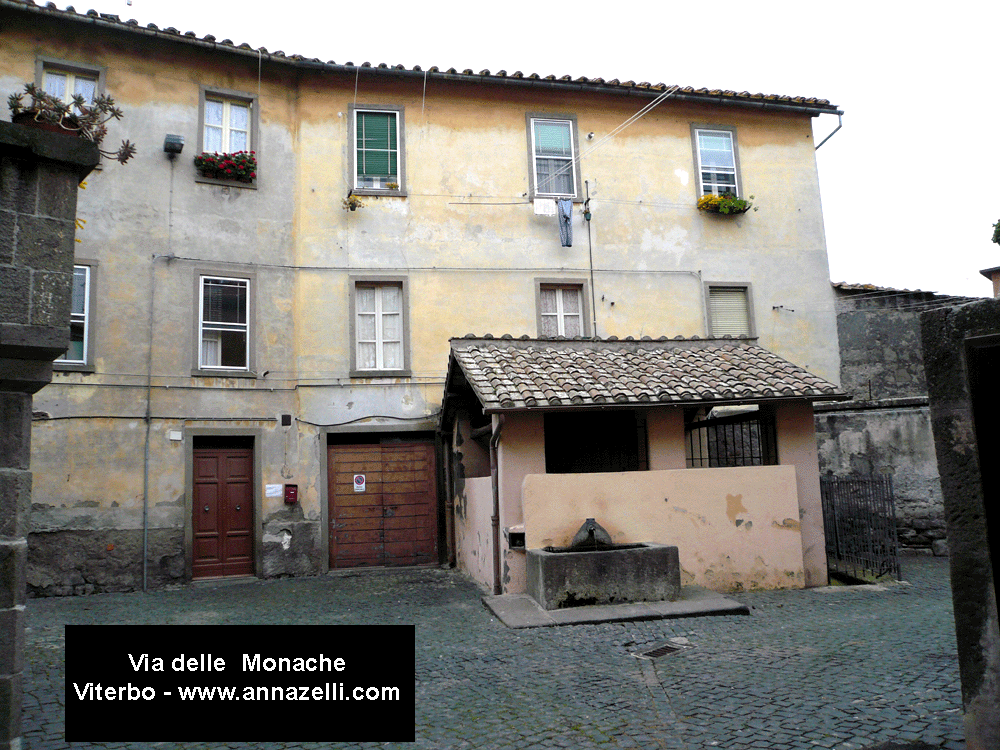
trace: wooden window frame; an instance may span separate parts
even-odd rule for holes
[[[236,104],[248,107],[248,147],[240,150],[253,152],[257,163],[257,176],[250,182],[244,182],[203,176],[196,172],[195,179],[197,183],[215,184],[248,189],[257,189],[261,165],[261,148],[259,136],[259,101],[257,96],[243,92],[218,88],[200,86],[198,128],[198,150],[195,155],[207,152],[206,143],[206,106],[209,101],[222,102],[224,106],[223,129],[223,148],[227,146],[227,129],[225,125],[225,114],[228,110],[227,105]],[[234,153],[226,150],[217,153]],[[207,153],[216,153],[214,150]]]
[[[47,56],[38,56],[35,62],[35,85],[45,90],[44,82],[45,72],[52,72],[66,74],[74,78],[79,77],[85,77],[95,80],[95,97],[105,94],[106,67],[86,64]],[[63,99],[69,103],[71,99]]]
[[[558,289],[572,289],[578,291],[580,303],[580,337],[590,337],[590,319],[588,313],[590,307],[587,284],[583,280],[551,279],[535,279],[536,329],[538,338],[549,337],[542,333],[543,327],[542,303],[541,298],[543,290]],[[557,327],[561,330],[565,330],[565,321],[563,312],[557,312]],[[562,306],[562,295],[557,295],[557,305]],[[565,335],[563,332],[556,335]]]
[[[350,324],[349,328],[351,356],[350,377],[363,378],[392,377],[408,377],[412,375],[411,366],[408,279],[403,276],[351,276],[350,281],[349,304]],[[399,368],[363,368],[359,366],[358,339],[358,330],[357,289],[363,287],[378,287],[395,286],[400,288],[401,294],[401,343],[403,366]],[[384,342],[377,338],[376,343],[377,352]]]

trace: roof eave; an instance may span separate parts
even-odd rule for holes
[[[473,74],[441,71],[434,66],[426,70],[416,67],[408,69],[397,66],[361,64],[357,65],[343,64],[295,55],[289,56],[269,52],[264,48],[254,49],[248,44],[237,45],[223,44],[212,39],[198,37],[193,33],[146,27],[123,21],[115,14],[100,14],[93,11],[84,14],[12,0],[0,0],[0,7],[44,15],[60,20],[78,23],[88,23],[112,32],[139,34],[169,42],[186,44],[221,53],[247,57],[257,60],[311,70],[352,74],[363,72],[390,76],[451,81],[489,85],[530,87],[582,92],[592,92],[616,96],[657,97],[672,87],[663,85],[616,85],[586,81],[571,81],[531,76],[521,77],[487,73]],[[824,105],[817,102],[799,103],[748,96],[729,96],[719,93],[700,93],[696,91],[676,91],[669,98],[706,104],[779,111],[817,116],[824,114],[842,115],[843,111],[833,105]]]
[[[810,403],[832,401],[850,401],[852,396],[842,393],[835,394],[781,396],[777,397],[760,397],[725,399],[698,399],[674,401],[645,401],[611,402],[599,404],[569,404],[536,406],[514,406],[508,407],[483,405],[483,413],[488,414],[506,414],[518,412],[531,412],[536,413],[566,411],[603,411],[617,409],[685,408],[707,406],[727,406],[795,402],[805,402]],[[482,401],[474,390],[475,395]]]

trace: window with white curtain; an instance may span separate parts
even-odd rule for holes
[[[199,353],[199,368],[204,369],[222,369],[249,370],[249,297],[250,291],[248,279],[202,276],[200,280]]]
[[[43,70],[42,85],[43,91],[68,103],[72,101],[74,95],[80,95],[86,103],[91,103],[96,98],[98,91],[98,74],[86,72],[60,69],[46,66]]]
[[[539,336],[544,337],[564,336],[571,337],[584,335],[582,289],[580,285],[560,285],[542,284],[539,288],[538,296],[539,310]]]
[[[712,337],[733,336],[754,336],[754,331],[749,285],[708,285],[708,312],[709,332]]]
[[[230,153],[253,150],[251,136],[251,104],[246,101],[206,96],[204,104],[203,142],[202,151],[212,153]]]
[[[405,369],[405,306],[403,283],[394,282],[360,282],[355,285],[354,296],[355,369],[359,371],[399,371]]]
[[[708,129],[694,128],[695,148],[701,195],[739,195],[739,186],[735,131],[731,129]]]

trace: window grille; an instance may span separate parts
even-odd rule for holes
[[[757,409],[743,414],[718,417],[704,416],[704,409],[685,414],[686,465],[689,468],[702,468],[778,465],[775,421],[772,413]]]

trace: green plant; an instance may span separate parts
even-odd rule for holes
[[[342,205],[345,210],[355,211],[358,208],[363,208],[365,204],[360,197],[350,192],[342,201]]]
[[[697,209],[711,213],[728,214],[737,214],[744,213],[751,209],[757,212],[757,207],[753,206],[752,202],[754,198],[753,194],[746,199],[743,199],[731,194],[723,194],[721,195],[706,195],[701,197],[697,203]]]
[[[202,176],[210,178],[250,183],[256,179],[257,162],[254,151],[240,151],[232,153],[214,153],[204,152],[194,157],[194,164]]]
[[[125,139],[117,151],[110,151],[100,148],[107,133],[107,124],[111,119],[120,120],[124,115],[110,96],[100,95],[88,104],[81,95],[74,95],[69,103],[47,93],[33,84],[26,84],[22,93],[10,94],[8,104],[13,119],[22,121],[28,119],[53,126],[70,134],[75,134],[94,143],[102,156],[115,159],[124,165],[136,152],[136,146]],[[31,98],[30,103],[24,104],[25,94]]]
[[[998,222],[992,225],[994,230],[992,238],[992,242],[1000,244],[1000,220]]]

